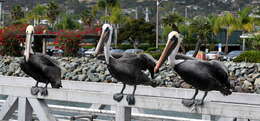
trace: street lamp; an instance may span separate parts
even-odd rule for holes
[[[158,48],[159,38],[159,5],[162,3],[160,2],[167,1],[169,0],[156,0],[157,4],[155,5],[157,5],[157,9],[156,20],[156,48]]]

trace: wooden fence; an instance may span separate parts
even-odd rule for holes
[[[0,76],[0,95],[8,95],[8,98],[3,103],[1,107],[0,120],[6,120],[11,118],[12,114],[17,113],[17,120],[22,121],[30,121],[34,115],[41,121],[55,121],[59,119],[54,115],[51,112],[56,110],[68,112],[73,111],[84,113],[91,112],[96,115],[101,114],[114,117],[116,121],[129,121],[132,119],[143,120],[147,119],[156,121],[161,120],[166,121],[171,120],[188,121],[197,121],[199,120],[164,116],[159,116],[144,114],[140,111],[136,111],[136,109],[148,109],[159,110],[174,111],[186,113],[194,113],[202,115],[202,120],[213,120],[215,116],[246,119],[258,121],[260,120],[260,95],[256,94],[238,93],[234,93],[229,96],[223,96],[218,92],[210,92],[206,98],[204,106],[194,108],[187,108],[180,103],[183,98],[190,98],[194,93],[194,89],[170,88],[161,87],[155,88],[144,86],[137,86],[136,95],[136,104],[133,106],[128,105],[125,96],[121,102],[117,102],[113,100],[113,94],[120,91],[122,87],[122,84],[94,83],[95,82],[63,81],[63,89],[48,89],[49,95],[45,97],[39,95],[35,96],[31,95],[30,90],[35,83],[35,82],[32,78],[18,77],[12,77]],[[90,109],[82,108],[70,108],[66,106],[48,105],[45,100],[53,100],[83,103],[89,103],[93,104]],[[114,110],[101,110],[102,105],[108,105],[112,106]],[[132,87],[126,87],[125,93],[132,93]],[[196,97],[201,98],[203,94],[200,94]]]

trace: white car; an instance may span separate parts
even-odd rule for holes
[[[224,53],[223,52],[215,51],[210,51],[210,52],[206,54],[207,61],[208,60],[222,60],[224,55]]]

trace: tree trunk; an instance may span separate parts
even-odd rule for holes
[[[182,43],[180,46],[180,47],[182,51],[183,54],[187,53],[186,52],[186,50],[184,46],[183,45]]]
[[[202,39],[199,39],[196,44],[195,51],[193,55],[193,57],[197,57],[196,56],[200,48],[202,41]]]
[[[105,10],[105,16],[108,16],[108,9],[106,5]],[[105,20],[105,23],[107,23],[107,20]]]
[[[226,55],[228,52],[228,41],[229,37],[227,32],[226,34],[226,38],[225,45],[225,50],[224,51]]]

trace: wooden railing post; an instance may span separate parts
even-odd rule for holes
[[[32,116],[33,110],[27,99],[24,97],[19,97],[18,102],[18,121],[30,121],[32,120]]]
[[[0,115],[0,120],[5,120],[10,119],[10,118],[16,109],[17,109],[18,105],[18,98],[14,96],[8,96],[8,97],[5,103],[2,105]]]
[[[131,107],[127,107],[117,106],[116,111],[115,121],[131,121]]]
[[[46,49],[47,43],[46,38],[43,38],[42,43],[42,53],[45,54],[46,54]],[[45,30],[44,29],[43,34],[46,34],[47,30]]]

